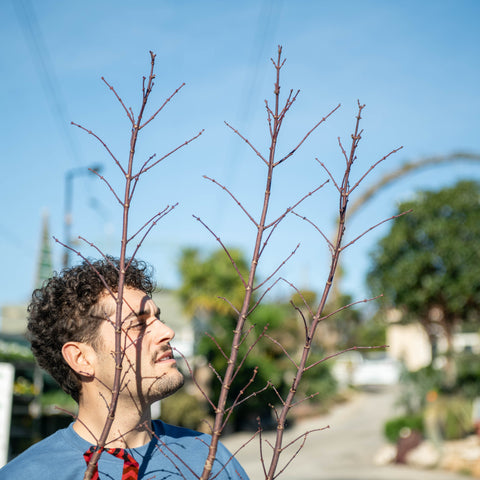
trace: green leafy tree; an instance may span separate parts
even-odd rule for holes
[[[215,250],[210,255],[202,256],[196,248],[184,248],[180,254],[179,269],[182,280],[179,295],[188,314],[195,315],[200,311],[210,314],[230,315],[234,318],[233,304],[237,309],[243,300],[245,289],[230,261],[222,249]],[[231,248],[229,253],[238,270],[243,276],[247,275],[248,269],[247,264],[240,250]]]
[[[193,316],[196,334],[195,353],[206,358],[211,368],[209,388],[213,402],[217,402],[220,394],[221,384],[218,376],[223,376],[225,367],[225,355],[231,343],[236,323],[236,314],[233,307],[238,309],[243,299],[245,288],[232,265],[232,260],[242,275],[246,275],[247,265],[243,255],[239,250],[229,249],[230,259],[222,248],[203,256],[197,249],[189,248],[182,251],[179,263],[179,269],[182,280],[179,294],[187,313]],[[267,385],[274,369],[272,365],[273,357],[266,356],[256,347],[249,355],[231,387],[231,398],[235,399],[241,389],[245,387],[253,376],[252,391]],[[234,429],[239,430],[248,426],[255,428],[257,415],[266,420],[270,413],[264,394],[261,398],[255,396],[246,404],[241,404],[232,414],[232,424]],[[247,341],[240,346],[243,354],[250,346]],[[270,396],[269,400],[274,400],[274,393],[267,390],[263,393]],[[254,372],[260,366],[259,371],[254,375]],[[278,379],[273,375],[273,381]]]
[[[461,181],[454,186],[436,191],[421,192],[412,200],[399,204],[399,211],[413,210],[413,212],[395,219],[389,232],[379,243],[373,253],[373,265],[368,277],[368,282],[374,294],[384,293],[383,303],[386,308],[398,308],[403,312],[405,321],[419,320],[433,341],[434,328],[439,326],[443,329],[451,353],[454,330],[462,322],[477,322],[480,309],[480,184],[470,181]]]
[[[296,370],[284,351],[293,356],[299,352],[298,338],[302,335],[303,324],[290,304],[281,302],[275,304],[261,303],[249,317],[249,323],[255,334],[247,337],[240,347],[241,356],[251,349],[231,388],[231,399],[235,399],[247,384],[246,396],[261,389],[259,394],[251,397],[232,412],[232,425],[235,430],[256,429],[258,416],[264,428],[277,426],[271,408],[280,402],[278,395],[285,396]],[[211,254],[202,256],[197,249],[184,249],[179,262],[182,284],[178,292],[187,312],[193,316],[196,325],[197,337],[195,344],[196,353],[206,358],[212,370],[209,387],[213,401],[217,401],[220,394],[221,384],[215,372],[222,376],[225,368],[225,353],[231,343],[236,322],[236,315],[229,303],[237,307],[245,290],[223,249],[214,250]],[[336,384],[327,365],[323,364],[308,372],[307,379],[299,390],[302,396],[314,395],[313,399],[321,402],[336,393]],[[247,267],[241,251],[231,249],[230,254],[238,269],[242,271]],[[322,359],[322,349],[316,343],[313,347],[312,360]],[[315,297],[314,292],[302,292],[310,301]],[[259,338],[252,349],[252,342]]]

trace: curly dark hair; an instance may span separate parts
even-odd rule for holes
[[[39,365],[48,372],[73,399],[78,403],[81,389],[81,383],[78,376],[65,361],[62,354],[62,347],[67,341],[85,342],[95,347],[95,341],[102,318],[96,309],[100,297],[106,290],[103,280],[113,292],[118,290],[119,260],[109,256],[104,259],[95,261],[85,260],[82,264],[64,269],[59,273],[55,273],[41,288],[35,290],[32,295],[32,300],[29,306],[28,335],[33,353]],[[150,266],[142,261],[132,260],[125,274],[125,286],[136,288],[151,296],[154,288]]]

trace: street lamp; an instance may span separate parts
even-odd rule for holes
[[[65,175],[64,213],[64,243],[66,247],[71,247],[72,206],[73,198],[73,181],[75,177],[99,173],[102,169],[102,165],[93,165],[89,167],[79,167],[68,170]],[[70,249],[65,247],[63,259],[63,267],[68,267],[70,258]]]

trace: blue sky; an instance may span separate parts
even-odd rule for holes
[[[279,167],[274,181],[272,215],[280,212],[327,179],[315,159],[321,159],[338,175],[343,161],[336,141],[339,135],[347,145],[357,111],[357,98],[365,104],[362,139],[355,171],[356,177],[393,148],[405,147],[366,179],[365,188],[408,161],[462,151],[480,154],[479,117],[480,54],[479,1],[285,1],[142,1],[87,1],[77,2],[6,0],[0,3],[0,50],[2,125],[0,132],[2,162],[0,244],[4,259],[0,286],[0,304],[26,301],[33,289],[43,213],[48,211],[51,234],[63,239],[64,176],[69,169],[101,163],[113,186],[119,186],[118,172],[100,145],[69,123],[73,120],[98,133],[123,162],[128,156],[129,125],[120,105],[99,78],[104,76],[135,111],[140,103],[141,77],[148,72],[150,49],[157,54],[156,85],[151,100],[152,110],[183,82],[187,84],[142,136],[138,148],[138,163],[153,153],[163,154],[205,128],[203,136],[160,165],[141,182],[132,209],[132,230],[170,203],[180,204],[149,236],[139,255],[154,265],[159,286],[170,287],[177,285],[176,261],[182,246],[195,246],[207,250],[215,248],[215,240],[191,215],[199,215],[227,244],[242,248],[249,257],[255,233],[231,199],[201,175],[209,175],[228,187],[257,216],[265,177],[259,160],[222,122],[228,121],[265,152],[269,141],[263,100],[272,98],[274,73],[270,60],[281,43],[287,60],[282,75],[283,94],[292,88],[302,90],[284,125],[278,152],[288,152],[311,127],[340,102],[341,107],[288,162]],[[280,273],[299,287],[319,290],[325,281],[328,253],[322,240],[309,226],[292,216],[279,228],[259,269],[266,276],[301,242],[301,248]],[[118,255],[121,212],[103,183],[86,175],[74,180],[73,234],[82,235],[108,253]],[[379,192],[353,219],[346,236],[350,238],[395,212],[395,204],[421,188],[440,188],[462,178],[480,179],[479,162],[455,162],[450,165],[422,170]],[[343,287],[359,300],[368,294],[365,283],[369,252],[388,227],[382,227],[345,252]],[[333,231],[337,201],[333,185],[328,185],[298,209],[329,233]],[[61,267],[62,248],[52,242],[55,266]],[[81,252],[90,257],[96,252],[82,245]]]

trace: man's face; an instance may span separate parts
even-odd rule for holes
[[[132,399],[139,407],[148,405],[177,391],[183,384],[183,376],[177,369],[176,363],[169,342],[174,338],[174,331],[166,325],[160,321],[160,311],[151,298],[142,291],[126,287],[123,295],[122,318],[121,351],[124,352],[120,392],[121,398]],[[95,377],[102,388],[112,389],[115,370],[114,354],[115,350],[115,316],[116,306],[115,301],[107,292],[100,300],[108,319],[101,324],[98,331],[99,337],[97,344],[96,355]]]

